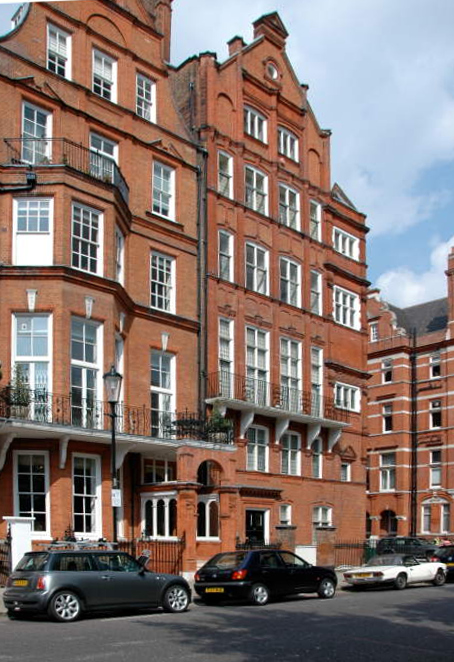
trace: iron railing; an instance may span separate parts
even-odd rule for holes
[[[129,188],[117,164],[110,158],[94,150],[90,149],[65,138],[30,138],[4,138],[0,158],[0,164],[6,165],[55,166],[67,166],[96,179],[115,186],[127,204],[129,200]]]
[[[250,541],[242,542],[237,539],[236,544],[236,550],[243,550],[266,549],[280,549],[282,545],[281,541],[272,542],[268,543],[261,542],[260,540],[256,541]]]
[[[8,527],[7,535],[5,539],[0,539],[0,586],[4,586],[8,577],[12,570],[11,563],[11,537],[10,528]]]
[[[77,391],[69,395],[62,395],[48,392],[44,389],[16,389],[10,385],[0,391],[0,415],[6,418],[62,426],[69,426],[92,430],[111,431],[111,412],[109,403],[91,398],[82,398]],[[186,411],[182,412],[175,412],[155,410],[142,406],[130,406],[120,402],[116,407],[116,432],[132,435],[148,436],[165,439],[201,439],[209,442],[229,444],[233,442],[233,427],[227,420],[217,421],[201,417],[197,414]]]
[[[150,552],[149,560],[147,564],[147,568],[155,572],[160,573],[181,574],[183,567],[183,555],[185,547],[185,537],[184,536],[176,540],[162,540],[156,539],[150,540],[142,539],[123,541],[118,542],[118,549],[127,552],[133,556],[138,558],[146,550]]]
[[[209,375],[207,381],[207,397],[230,399],[245,401],[258,406],[279,408],[292,413],[305,415],[317,418],[322,418],[345,422],[348,421],[349,414],[347,410],[335,406],[335,400],[320,396],[315,393],[307,392],[281,385],[228,372],[220,371]]]

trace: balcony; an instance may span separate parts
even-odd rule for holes
[[[104,433],[110,433],[111,427],[110,406],[108,402],[98,400],[81,398],[77,393],[70,395],[61,395],[48,392],[42,389],[16,389],[8,386],[0,391],[0,417],[20,428],[28,428],[35,437],[38,427],[45,427],[47,431],[51,429],[62,434],[62,429],[70,427],[72,431],[85,431],[97,441],[95,432],[100,437],[104,437]],[[188,412],[167,412],[150,409],[146,407],[136,407],[118,403],[116,410],[116,430],[119,435],[142,437],[172,441],[191,440],[225,444],[231,444],[233,440],[233,428],[229,423],[201,418],[196,414]],[[3,431],[7,427],[4,420]]]
[[[41,167],[52,166],[65,166],[105,183],[111,184],[117,188],[125,203],[129,204],[129,188],[119,168],[113,160],[104,155],[64,138],[35,139],[31,138],[4,138],[0,158],[1,166],[37,166]]]
[[[329,429],[329,447],[330,451],[339,438],[342,430],[348,424],[349,412],[335,406],[334,400],[311,393],[298,390],[261,380],[254,379],[228,372],[221,371],[208,376],[207,383],[207,402],[211,404],[216,403],[220,407],[241,411],[240,436],[244,436],[247,429],[251,424],[255,414],[266,416],[276,419],[276,437],[278,441],[285,432],[292,421],[308,425],[307,436],[308,448],[320,432],[322,427]]]

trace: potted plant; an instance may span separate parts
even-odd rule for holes
[[[233,429],[233,420],[224,417],[221,413],[219,402],[215,400],[210,417],[207,422],[206,429],[208,438],[213,441],[218,441],[222,443],[229,443],[231,440]]]
[[[6,388],[6,400],[11,408],[11,415],[22,418],[27,414],[31,399],[30,387],[26,375],[24,368],[21,364],[17,363],[14,366],[12,379]]]

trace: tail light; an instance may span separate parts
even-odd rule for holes
[[[37,580],[36,587],[37,590],[46,590],[46,580],[45,576],[39,576]]]
[[[344,578],[350,578],[352,577],[351,573],[344,573]]]
[[[200,581],[200,576],[199,572],[196,572],[194,576],[194,580],[196,581]]]
[[[435,556],[433,556],[429,559],[427,559],[431,562],[436,562],[440,560]]]
[[[247,574],[247,569],[243,569],[241,570],[237,570],[232,573],[231,579],[234,580],[244,580]]]

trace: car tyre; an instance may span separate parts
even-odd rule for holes
[[[263,606],[267,604],[269,600],[270,596],[270,592],[266,585],[260,583],[256,583],[251,587],[250,594],[250,601],[255,605],[259,606]]]
[[[72,622],[77,620],[81,616],[82,610],[82,602],[78,595],[71,591],[64,590],[53,595],[49,603],[48,610],[49,616],[55,620],[62,622]]]
[[[336,587],[335,583],[332,579],[328,578],[323,578],[320,583],[317,590],[318,596],[323,599],[329,599],[334,597],[336,591]]]
[[[445,572],[441,569],[439,569],[436,574],[432,582],[434,586],[441,586],[445,584],[446,580],[446,576]]]
[[[188,589],[180,584],[175,584],[168,587],[165,592],[162,603],[163,608],[166,612],[173,613],[180,613],[187,610],[190,602],[190,595]]]
[[[394,582],[394,587],[398,590],[402,590],[406,588],[407,584],[407,577],[405,573],[400,573],[396,578]]]

